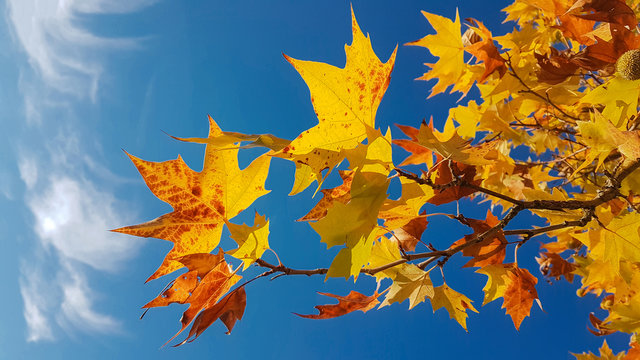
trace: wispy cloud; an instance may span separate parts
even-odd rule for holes
[[[58,323],[64,328],[71,331],[77,329],[89,332],[108,333],[119,332],[121,326],[119,322],[112,317],[101,313],[94,309],[93,292],[87,283],[85,276],[76,268],[70,264],[65,267],[65,271],[61,273],[61,282],[62,296],[60,306],[61,312],[58,313],[57,318]]]
[[[40,191],[35,191],[28,196],[28,206],[35,218],[35,230],[43,246],[53,248],[65,258],[72,259],[100,270],[114,271],[135,251],[134,247],[137,242],[106,231],[127,221],[116,211],[116,199],[110,194],[96,189],[91,182],[83,179],[73,179],[63,174],[54,174],[49,175],[47,182],[47,187]],[[123,203],[119,208],[126,208]]]
[[[134,45],[135,41],[128,39],[98,37],[80,25],[78,20],[84,14],[103,14],[126,13],[138,10],[154,2],[150,0],[125,0],[118,1],[106,0],[8,0],[8,16],[16,37],[28,56],[29,62],[47,84],[60,91],[81,97],[87,94],[95,101],[100,76],[103,71],[101,57],[105,49],[117,47],[129,47]]]
[[[53,340],[54,338],[48,314],[50,310],[51,306],[46,294],[51,294],[47,288],[48,282],[42,278],[42,274],[33,267],[24,265],[21,266],[20,287],[21,294],[24,304],[24,308],[23,312],[27,325],[28,332],[27,337],[27,341],[34,342],[45,340]]]
[[[110,73],[105,55],[114,50],[133,49],[139,45],[139,38],[107,38],[95,34],[85,26],[88,15],[122,14],[137,11],[151,4],[157,0],[7,0],[5,17],[15,41],[25,56],[16,88],[23,94],[24,126],[47,130],[30,132],[35,134],[24,143],[16,143],[16,165],[25,190],[25,205],[32,215],[33,233],[37,239],[32,253],[21,256],[25,265],[20,269],[19,285],[23,300],[28,342],[58,339],[58,330],[107,333],[119,331],[119,321],[99,310],[96,292],[86,271],[91,268],[101,272],[115,272],[135,253],[141,242],[110,233],[106,230],[129,222],[122,213],[115,210],[129,208],[112,194],[113,187],[124,181],[99,163],[79,140],[84,134],[70,134],[67,130],[74,127],[76,105],[87,107],[100,101],[101,78]],[[7,181],[2,181],[2,192],[6,193]]]

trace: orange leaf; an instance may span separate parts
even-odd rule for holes
[[[506,313],[510,315],[513,321],[515,326],[518,330],[525,317],[529,316],[533,301],[538,299],[538,295],[535,286],[537,282],[537,278],[530,274],[528,270],[516,267],[508,272],[508,283],[504,295],[504,302],[502,307],[506,309]]]
[[[554,48],[551,48],[551,52],[548,57],[540,54],[534,53],[540,68],[537,75],[539,81],[554,85],[562,82],[575,73],[578,67],[575,63],[571,62],[570,58],[567,56],[567,52],[560,52]]]
[[[184,302],[190,304],[189,308],[183,313],[181,320],[182,327],[168,342],[172,340],[178,335],[193,321],[195,317],[201,310],[205,310],[214,307],[223,295],[227,293],[233,285],[237,283],[242,278],[234,272],[232,272],[229,265],[224,260],[212,270],[205,275],[197,286],[192,292],[190,297]]]
[[[474,257],[462,267],[483,267],[487,265],[495,265],[500,264],[504,261],[506,249],[507,241],[502,230],[500,230],[492,237],[486,239],[479,243],[467,247],[462,250],[463,256]],[[488,209],[487,215],[485,220],[480,220],[465,218],[461,221],[475,230],[473,234],[465,235],[464,238],[455,242],[450,246],[453,248],[472,240],[481,234],[487,231],[500,222]]]
[[[129,155],[151,191],[160,199],[168,203],[173,207],[173,211],[154,220],[142,224],[120,228],[113,231],[144,237],[152,237],[172,241],[174,245],[159,268],[147,281],[160,277],[182,267],[181,263],[175,259],[188,254],[210,252],[217,246],[220,240],[225,219],[231,219],[251,204],[259,197],[269,192],[264,187],[271,156],[260,156],[243,170],[239,169],[237,155],[238,149],[218,149],[209,143],[206,148],[204,166],[201,172],[194,171],[187,166],[180,156],[175,160],[160,162],[151,162]],[[224,135],[213,119],[209,117],[210,128],[209,137],[213,138]]]
[[[506,73],[507,69],[505,64],[505,60],[501,57],[499,52],[493,41],[491,32],[485,27],[483,23],[471,18],[467,20],[473,23],[478,28],[472,28],[481,36],[482,40],[465,47],[464,50],[468,52],[477,58],[479,63],[481,60],[484,64],[485,70],[478,82],[481,83],[490,75],[497,70],[501,77]]]
[[[592,311],[589,315],[589,320],[594,329],[587,327],[588,331],[592,333],[593,335],[598,336],[604,336],[612,334],[618,331],[616,330],[609,329],[603,324],[603,320],[602,320],[595,316],[595,315]]]
[[[230,293],[213,306],[202,311],[195,319],[188,335],[184,341],[174,346],[179,346],[185,343],[194,341],[205,330],[219,318],[227,328],[227,334],[230,334],[237,320],[241,320],[246,306],[246,292],[243,286]]]
[[[567,281],[572,282],[573,278],[573,272],[576,268],[575,264],[570,263],[556,253],[544,252],[540,253],[541,257],[536,257],[536,260],[540,266],[540,270],[543,275],[547,277],[551,277],[559,280],[561,276],[564,276]]]
[[[448,184],[454,179],[450,169],[455,170],[456,175],[463,180],[477,185],[481,181],[475,181],[476,167],[472,166],[450,160],[440,162],[436,169],[436,178],[433,184],[440,185]],[[450,186],[443,190],[437,190],[435,195],[427,201],[430,203],[436,205],[440,205],[458,200],[461,198],[476,192],[475,190],[468,187],[454,186]]]
[[[352,312],[358,310],[366,312],[379,304],[377,298],[380,294],[376,291],[373,295],[367,296],[355,291],[351,291],[350,294],[345,297],[332,294],[319,292],[319,294],[335,298],[339,300],[339,303],[334,305],[319,305],[314,307],[319,310],[319,314],[313,314],[305,315],[294,313],[295,315],[306,318],[313,319],[326,319],[338,317]]]
[[[636,35],[631,31],[623,26],[614,24],[608,24],[610,29],[611,41],[606,41],[596,35],[595,37],[596,43],[592,45],[587,46],[585,50],[577,54],[572,58],[572,62],[581,67],[587,70],[599,70],[608,64],[614,64],[622,54],[629,50],[638,48],[640,45],[640,37]]]
[[[350,192],[354,174],[354,171],[339,171],[343,181],[341,185],[331,189],[322,189],[323,197],[306,215],[297,221],[311,221],[318,220],[326,216],[328,209],[332,206],[334,202],[339,202],[345,204],[351,199]]]
[[[203,279],[205,275],[222,262],[224,262],[224,252],[220,248],[217,254],[190,254],[176,259],[188,268],[190,271],[182,275],[172,282],[167,290],[163,291],[159,296],[143,306],[143,308],[148,308],[166,306],[172,303],[186,303],[192,292],[198,284],[198,278]]]
[[[427,226],[428,222],[426,219],[426,216],[420,216],[412,219],[405,225],[398,229],[393,230],[394,236],[398,241],[401,247],[406,251],[414,251],[417,244],[421,238]]]
[[[587,14],[580,14],[574,15],[580,18],[600,22],[605,22],[619,24],[623,26],[627,26],[634,29],[636,25],[636,17],[634,11],[622,0],[579,0],[572,6],[572,10],[577,5],[582,5],[582,11]]]
[[[172,282],[170,287],[155,298],[143,306],[142,308],[148,308],[166,306],[172,303],[184,303],[189,297],[192,291],[197,285],[197,271],[190,271],[182,275]]]

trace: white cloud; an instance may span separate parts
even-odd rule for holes
[[[61,280],[62,290],[62,297],[60,307],[61,311],[57,316],[58,323],[63,327],[71,330],[78,329],[89,332],[111,333],[120,331],[120,323],[110,316],[98,312],[94,310],[93,299],[94,295],[85,278],[82,273],[72,266],[68,265]]]
[[[55,248],[64,258],[69,258],[88,265],[99,270],[115,271],[126,260],[134,253],[139,242],[106,231],[126,222],[118,212],[115,199],[111,194],[96,189],[91,182],[81,179],[73,179],[65,175],[52,175],[47,179],[48,187],[42,191],[33,193],[29,196],[28,205],[35,218],[35,229],[37,234],[44,246]]]
[[[30,148],[29,156],[18,150],[17,162],[20,177],[26,186],[25,202],[33,217],[33,230],[38,240],[34,249],[34,256],[21,256],[26,265],[20,270],[19,284],[23,300],[28,342],[58,339],[58,330],[107,333],[119,330],[119,322],[96,307],[97,292],[93,290],[86,270],[91,268],[99,271],[116,272],[134,255],[141,241],[107,231],[128,222],[120,209],[129,208],[110,192],[116,184],[124,182],[93,158],[80,139],[87,138],[82,134],[70,134],[69,129],[77,128],[75,109],[77,105],[91,105],[99,100],[101,79],[109,70],[104,56],[114,49],[131,49],[137,46],[139,39],[125,38],[108,38],[97,35],[84,26],[87,15],[121,14],[136,11],[152,4],[157,0],[7,0],[5,17],[17,45],[24,51],[27,66],[21,66],[17,89],[23,94],[23,109],[27,126],[47,124],[24,144],[17,144],[17,148]],[[0,178],[2,193],[8,196],[8,184]],[[95,138],[93,146],[99,147],[100,138]]]
[[[118,1],[106,0],[8,0],[8,16],[18,42],[22,45],[33,68],[37,70],[47,85],[51,86],[60,91],[82,97],[88,95],[95,102],[99,79],[103,71],[100,53],[106,48],[131,47],[136,43],[130,39],[98,37],[80,25],[78,19],[83,14],[95,14],[126,13],[138,10],[153,3],[151,0],[125,0]]]
[[[34,159],[30,157],[24,157],[19,160],[18,164],[20,176],[28,189],[32,188],[36,184],[38,176],[38,171],[36,163]]]
[[[45,340],[53,340],[54,338],[50,322],[47,315],[50,309],[50,303],[47,298],[47,295],[51,296],[52,294],[47,287],[48,282],[41,278],[43,276],[32,267],[29,267],[24,264],[21,268],[20,289],[24,304],[23,312],[27,325],[27,341],[34,342]]]

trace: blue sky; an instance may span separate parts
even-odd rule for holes
[[[342,279],[287,278],[250,284],[245,317],[228,337],[217,323],[195,342],[177,349],[159,347],[178,330],[181,306],[152,310],[140,321],[140,306],[156,295],[169,279],[143,283],[159,264],[171,245],[159,240],[145,240],[107,232],[113,228],[149,220],[171,210],[151,194],[121,149],[148,160],[163,161],[181,154],[192,168],[201,170],[203,147],[171,140],[162,131],[178,136],[206,136],[208,114],[212,115],[224,130],[292,137],[316,124],[306,85],[281,54],[343,66],[345,43],[351,42],[349,1],[269,1],[45,0],[6,0],[0,30],[0,128],[4,138],[0,143],[0,247],[0,266],[4,288],[0,309],[0,358],[49,359],[85,358],[98,359],[201,357],[326,358],[404,358],[421,355],[433,358],[571,358],[570,353],[597,349],[602,341],[586,331],[588,312],[598,309],[597,299],[575,297],[576,283],[547,285],[535,268],[536,243],[529,242],[518,259],[540,279],[538,291],[546,312],[534,309],[517,332],[497,301],[480,308],[485,278],[469,269],[456,271],[464,260],[450,261],[447,283],[476,301],[481,314],[471,314],[468,334],[442,310],[434,314],[427,303],[408,311],[406,303],[332,320],[314,321],[295,317],[291,312],[308,313],[327,300],[315,291],[345,294],[355,285]],[[352,2],[360,27],[371,35],[374,50],[384,61],[400,43],[391,84],[378,112],[377,123],[382,128],[398,123],[416,126],[431,115],[441,125],[458,96],[439,96],[425,101],[431,83],[412,80],[426,71],[422,63],[433,61],[423,48],[401,46],[432,32],[420,9],[452,18],[458,6],[461,16],[483,20],[496,36],[510,29],[499,10],[508,2],[397,2],[368,0]],[[336,252],[328,251],[308,225],[294,222],[312,207],[311,190],[290,198],[286,196],[292,184],[293,166],[275,160],[266,186],[273,191],[252,207],[271,218],[271,245],[289,266],[303,268],[326,266]],[[468,232],[444,220],[430,222],[426,239],[434,243],[453,241]],[[354,288],[371,293],[376,283],[363,277]],[[614,349],[621,349],[629,339],[620,336],[607,339]],[[245,165],[257,152],[247,151],[240,158]],[[472,215],[482,216],[487,208],[475,206]]]

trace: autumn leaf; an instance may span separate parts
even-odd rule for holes
[[[171,341],[189,326],[196,316],[202,310],[206,310],[214,307],[218,302],[230,289],[234,285],[243,277],[236,274],[236,271],[232,271],[230,265],[223,261],[214,268],[214,269],[207,273],[192,291],[190,297],[183,303],[188,303],[189,307],[185,310],[180,321],[182,326],[181,328],[167,343]],[[196,333],[198,328],[199,324],[196,328]]]
[[[419,131],[418,129],[408,126],[397,124],[395,125],[406,135],[410,137],[410,139],[394,139],[392,143],[399,146],[411,154],[402,161],[398,166],[427,164],[429,168],[433,166],[433,152],[426,147],[418,143],[417,138]]]
[[[479,243],[468,246],[462,250],[463,256],[473,257],[463,267],[483,267],[487,265],[492,265],[501,264],[504,260],[507,241],[502,230],[498,230],[494,236],[488,237]],[[488,209],[485,221],[465,218],[461,221],[473,229],[474,233],[469,235],[465,235],[464,238],[455,242],[450,246],[453,248],[472,241],[498,224],[500,221]]]
[[[488,276],[487,282],[483,290],[485,294],[483,305],[484,305],[503,296],[504,300],[502,308],[506,308],[506,313],[511,316],[517,330],[526,316],[529,316],[534,300],[540,305],[535,287],[537,280],[528,270],[517,267],[516,264],[511,263],[509,264],[503,264],[487,265],[475,271]]]
[[[420,240],[423,234],[426,229],[428,222],[426,219],[426,216],[418,216],[409,221],[407,224],[401,227],[394,230],[393,231],[394,236],[398,241],[403,249],[407,251],[414,251],[416,246]]]
[[[614,355],[613,352],[610,348],[604,339],[603,344],[599,350],[599,356],[597,356],[591,352],[587,353],[579,354],[573,354],[577,360],[599,360],[597,359],[606,360],[620,360],[627,359],[624,352],[619,353]]]
[[[483,306],[490,302],[503,297],[507,287],[508,279],[507,275],[512,268],[512,264],[498,264],[494,265],[488,265],[476,270],[476,273],[480,273],[488,276],[487,282],[483,289],[485,295],[484,297]]]
[[[188,335],[184,341],[174,346],[175,347],[182,345],[188,342],[192,342],[198,338],[202,332],[219,319],[224,323],[227,329],[227,334],[230,334],[236,322],[242,319],[246,305],[246,292],[243,286],[231,292],[213,306],[206,309],[199,313],[195,319]]]
[[[539,81],[553,85],[561,83],[574,74],[578,70],[578,65],[572,62],[567,52],[560,52],[554,48],[550,48],[550,54],[545,56],[534,52],[534,56],[536,57],[539,68],[537,75]]]
[[[412,264],[405,264],[393,279],[393,281],[385,298],[380,307],[381,308],[396,302],[400,303],[409,298],[409,309],[411,309],[420,303],[425,301],[425,298],[433,298],[434,294],[434,289],[428,272],[425,271]]]
[[[228,222],[226,224],[231,234],[231,238],[238,244],[238,248],[229,252],[232,256],[243,261],[245,270],[254,262],[261,257],[265,250],[269,248],[268,240],[269,230],[269,222],[264,216],[260,216],[256,211],[253,227],[245,224],[238,225]]]
[[[542,257],[536,257],[536,260],[540,266],[540,270],[543,275],[554,279],[559,280],[561,276],[564,276],[567,281],[572,282],[574,274],[573,273],[576,267],[574,264],[570,263],[559,255],[557,253],[541,252],[540,255]]]
[[[322,295],[338,299],[339,303],[334,305],[318,305],[314,307],[319,310],[319,314],[312,314],[306,315],[295,313],[294,314],[303,318],[316,319],[326,319],[333,318],[345,315],[354,311],[359,310],[363,312],[367,312],[377,306],[379,302],[377,299],[380,295],[376,290],[372,296],[366,296],[356,291],[352,291],[345,297],[333,294],[318,292]]]
[[[444,308],[448,311],[451,318],[454,319],[467,331],[467,326],[466,322],[468,315],[467,310],[478,312],[473,306],[470,299],[464,295],[452,289],[445,283],[442,285],[434,288],[433,298],[431,299],[431,303],[434,312],[440,308]]]
[[[352,12],[353,43],[345,47],[347,61],[343,69],[320,62],[297,60],[285,55],[285,57],[300,74],[308,86],[311,94],[311,101],[319,121],[318,125],[303,132],[287,146],[273,155],[292,160],[300,164],[296,172],[296,185],[291,193],[296,193],[307,187],[314,180],[322,182],[321,170],[330,169],[341,161],[338,154],[343,149],[353,149],[367,137],[367,131],[374,128],[377,109],[390,81],[390,75],[394,65],[396,49],[386,63],[382,63],[373,51],[369,37],[362,33]],[[330,161],[325,160],[329,156]]]
[[[615,273],[619,268],[620,259],[625,259],[635,262],[640,262],[640,231],[639,233],[640,214],[633,212],[614,219],[604,228],[595,229],[591,231],[581,233],[573,234],[573,236],[588,247],[590,256],[594,259],[603,261],[609,264]]]
[[[318,220],[326,216],[328,209],[331,208],[334,202],[339,202],[345,204],[350,201],[350,193],[351,185],[355,171],[340,171],[340,175],[343,181],[341,185],[331,189],[324,189],[320,190],[324,197],[303,217],[297,221],[309,221]]]
[[[505,63],[493,41],[491,32],[485,27],[483,23],[474,19],[467,19],[476,26],[470,28],[481,37],[481,41],[473,43],[465,47],[464,50],[468,52],[484,63],[485,70],[478,82],[483,83],[488,76],[497,71],[502,78],[507,70]]]
[[[514,267],[507,274],[508,279],[506,288],[504,292],[504,300],[503,307],[511,317],[517,330],[518,330],[525,317],[529,316],[532,305],[534,300],[538,300],[538,296],[535,287],[537,280],[534,276],[530,274],[528,270]]]
[[[112,231],[143,237],[154,237],[170,241],[175,244],[158,269],[146,281],[153,280],[183,266],[174,258],[193,253],[207,253],[213,250],[220,241],[224,221],[234,217],[260,197],[268,193],[264,186],[269,168],[270,157],[264,155],[256,159],[244,170],[239,169],[237,157],[238,149],[218,150],[213,146],[207,145],[203,170],[199,172],[192,171],[179,156],[177,159],[158,163],[146,161],[129,155],[151,191],[160,199],[168,203],[173,207],[173,211],[154,220],[142,224],[120,228]],[[213,119],[209,117],[210,126],[209,137],[221,136],[223,133]]]
[[[435,64],[426,64],[431,67],[431,70],[418,79],[425,80],[438,79],[436,85],[432,87],[429,98],[445,91],[450,85],[454,85],[454,91],[456,82],[462,77],[464,65],[464,48],[461,35],[461,26],[459,16],[456,10],[456,16],[454,21],[441,16],[423,11],[422,13],[427,19],[436,32],[434,35],[428,35],[419,40],[408,43],[405,45],[420,46],[428,49],[432,55],[439,58]]]
[[[244,134],[236,132],[223,131],[222,134],[218,134],[205,138],[197,138],[193,137],[189,138],[183,138],[170,135],[170,137],[180,141],[197,143],[210,145],[213,147],[221,149],[243,148],[265,147],[277,152],[290,144],[290,140],[282,139],[270,134],[262,134],[258,135],[250,134]],[[249,144],[239,145],[244,142]]]
[[[476,171],[475,167],[459,163],[454,162],[450,160],[441,161],[435,171],[436,176],[434,184],[439,185],[443,185],[450,184],[454,178],[452,171],[454,171],[456,176],[462,180],[478,186],[481,180],[475,180]],[[440,205],[455,201],[476,192],[474,188],[457,185],[445,187],[443,190],[437,190],[433,196],[427,201],[434,205]]]

